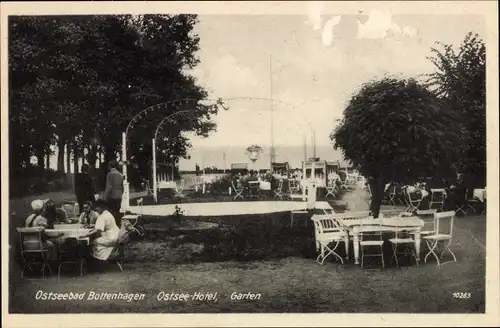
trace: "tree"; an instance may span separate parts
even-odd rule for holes
[[[133,117],[147,107],[158,104],[166,104],[178,99],[190,98],[190,102],[160,106],[135,123],[130,130],[129,140],[133,140],[130,148],[132,162],[141,164],[138,174],[145,176],[149,168],[144,166],[151,157],[151,140],[157,125],[165,117],[179,110],[192,109],[192,114],[188,119],[176,117],[175,128],[162,129],[159,136],[159,160],[170,157],[174,162],[180,157],[185,157],[190,146],[188,139],[182,136],[183,132],[189,131],[206,136],[216,128],[211,119],[218,111],[219,105],[203,102],[209,95],[186,70],[195,67],[199,62],[197,56],[199,37],[192,32],[197,20],[197,15],[144,15],[138,16],[122,15],[108,16],[44,16],[30,17],[18,16],[9,18],[10,119],[11,127],[11,167],[20,169],[13,172],[15,176],[22,176],[20,170],[29,164],[30,157],[34,155],[41,159],[55,144],[59,150],[67,149],[75,160],[82,158],[84,149],[88,150],[86,158],[93,168],[98,152],[103,154],[105,162],[115,158],[121,147],[121,135]],[[64,152],[60,150],[58,158],[58,168],[62,173],[64,166]],[[38,165],[43,169],[43,159]]]
[[[413,79],[406,80],[386,77],[366,83],[351,99],[345,109],[343,119],[330,136],[336,149],[340,148],[345,158],[351,161],[353,165],[359,167],[360,173],[369,178],[372,195],[370,209],[375,217],[378,217],[384,191],[385,184],[389,182],[412,183],[419,177],[433,176],[447,167],[450,154],[453,147],[455,135],[449,131],[450,125],[455,124],[455,120],[433,93]]]
[[[475,183],[479,187],[484,187],[486,183],[486,62],[486,51],[484,41],[476,34],[468,33],[457,52],[449,45],[437,43],[442,49],[432,48],[431,50],[434,56],[429,58],[436,68],[436,72],[429,75],[428,83],[435,91],[439,98],[443,100],[454,114],[460,118],[457,128],[460,133],[460,138],[454,148],[457,152],[458,158],[456,168],[459,172],[475,178]]]

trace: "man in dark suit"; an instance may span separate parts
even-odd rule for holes
[[[95,193],[95,189],[94,184],[92,179],[88,173],[90,167],[86,164],[82,164],[81,169],[81,173],[76,174],[75,179],[75,194],[77,198],[77,201],[79,205],[79,213],[82,213],[84,203],[91,201],[95,201],[94,195]]]
[[[120,212],[123,190],[123,185],[124,179],[122,174],[118,170],[118,163],[115,161],[111,161],[109,164],[109,171],[107,175],[106,182],[106,186],[104,194],[104,198],[107,202],[109,209],[115,218],[117,218]]]

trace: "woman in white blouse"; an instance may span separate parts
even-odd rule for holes
[[[91,236],[94,238],[91,245],[92,246],[91,253],[92,256],[97,259],[103,261],[107,260],[112,252],[118,241],[120,229],[116,224],[115,218],[108,210],[106,201],[102,200],[96,200],[95,209],[99,215],[95,223],[95,227],[91,230],[87,236]]]

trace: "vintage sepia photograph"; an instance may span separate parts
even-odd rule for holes
[[[498,261],[498,245],[486,243],[498,240],[498,171],[498,132],[498,88],[494,108],[488,100],[487,77],[498,80],[498,72],[488,67],[490,50],[498,57],[496,40],[491,41],[491,2],[472,3],[464,10],[411,10],[369,2],[353,3],[344,11],[341,3],[315,1],[296,4],[303,8],[280,14],[276,2],[270,11],[245,11],[216,10],[202,11],[185,3],[182,10],[146,10],[136,3],[137,13],[113,3],[100,12],[96,3],[79,12],[20,11],[2,15],[2,134],[2,220],[6,310],[11,315],[38,314],[247,314],[248,325],[256,314],[433,314],[499,315],[488,311],[487,301],[498,305],[498,270],[488,273],[487,259]]]

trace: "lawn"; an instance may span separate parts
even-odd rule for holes
[[[90,273],[80,278],[65,277],[59,281],[55,278],[36,280],[20,279],[18,267],[11,270],[9,308],[12,313],[111,313],[115,312],[177,313],[304,312],[358,312],[483,313],[485,308],[484,290],[486,221],[484,216],[457,217],[452,247],[459,261],[437,267],[434,261],[416,266],[397,268],[391,265],[385,270],[363,270],[349,260],[344,267],[330,260],[321,267],[315,260],[314,234],[311,225],[290,229],[288,212],[269,215],[200,218],[182,217],[177,221],[173,218],[146,217],[143,223],[148,233],[144,238],[131,241],[127,248],[127,255],[124,273],[111,265],[105,273]],[[40,290],[51,292],[104,292],[145,293],[145,299],[131,302],[124,300],[100,301],[37,301],[35,295]],[[217,301],[160,301],[156,298],[160,292],[173,293],[217,292]],[[260,300],[230,300],[234,292],[262,294]],[[471,292],[469,299],[453,299],[453,292]]]

